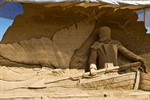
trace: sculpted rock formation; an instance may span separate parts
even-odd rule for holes
[[[80,47],[89,36],[93,30],[95,25],[95,22],[91,23],[80,22],[71,26],[67,29],[67,28],[61,30],[55,33],[51,41],[49,38],[43,37],[39,39],[35,39],[25,40],[18,42],[10,44],[1,44],[0,47],[0,55],[4,58],[14,62],[26,64],[46,66],[54,68],[69,68],[69,63],[72,56],[75,50],[80,48]],[[69,35],[69,39],[68,37]]]
[[[45,7],[44,5],[40,4],[23,4],[24,12],[24,14],[22,15],[17,16],[14,21],[14,24],[8,29],[1,42],[4,43],[11,43],[18,42],[24,40],[28,40],[33,38],[37,38],[46,37],[52,39],[53,35],[58,31],[63,28],[68,27],[76,23],[85,20],[87,17],[88,19],[87,15],[84,14],[85,12],[90,15],[90,14],[93,8],[75,7],[64,8],[59,6],[51,7]],[[12,35],[13,33],[13,37]],[[90,10],[91,8],[91,11]]]

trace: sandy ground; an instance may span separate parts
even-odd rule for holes
[[[41,68],[33,68],[15,67],[11,67],[1,66],[0,69],[0,100],[5,100],[3,99],[10,100],[61,100],[69,100],[67,99],[76,100],[125,100],[149,100],[150,98],[150,92],[148,91],[136,90],[138,91],[132,90],[125,90],[121,89],[117,90],[115,89],[111,90],[91,89],[86,89],[75,87],[76,83],[76,80],[73,84],[72,80],[68,80],[66,81],[49,84],[47,84],[47,88],[37,89],[28,89],[29,86],[38,81],[44,81],[41,79],[54,80],[61,79],[61,78],[79,75],[84,73],[84,70],[79,70],[75,69],[69,70],[70,69],[62,70],[60,69],[54,70],[45,67]],[[145,55],[140,55],[145,58],[146,64],[148,66],[150,65],[150,54],[143,54]],[[148,67],[148,71],[150,71],[150,68]]]
[[[20,67],[21,68],[15,67],[11,67],[1,66],[0,87],[0,100],[47,100],[71,100],[98,100],[133,100],[133,98],[137,100],[149,100],[150,98],[149,99],[150,92],[143,91],[139,90],[138,91],[130,90],[125,90],[121,89],[117,90],[113,89],[113,90],[90,89],[86,89],[75,87],[76,83],[76,80],[73,85],[72,82],[73,84],[72,80],[66,80],[66,81],[49,84],[47,84],[47,88],[37,89],[28,89],[28,85],[29,86],[37,81],[41,80],[44,78],[51,80],[55,80],[58,79],[72,75],[73,76],[75,75],[84,73],[84,71],[82,70],[77,70],[75,69],[71,70],[65,69],[67,70],[62,70],[58,69],[57,71],[46,68],[45,67],[41,69],[35,68],[34,69],[30,68],[26,68]]]
[[[77,88],[67,88],[59,87],[55,87],[53,88],[41,89],[37,90],[21,89],[11,90],[13,91],[2,92],[0,96],[0,99],[5,100],[3,99],[20,100],[71,100],[90,100],[149,100],[150,98],[149,99],[150,92],[143,91],[139,90],[140,91],[126,90],[85,90]]]

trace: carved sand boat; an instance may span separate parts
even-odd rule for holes
[[[119,75],[120,74],[112,75],[108,74],[101,76],[91,79],[82,79],[80,85],[80,87],[85,88],[101,89],[128,89],[130,90],[134,89],[138,89],[139,79],[138,80],[139,76],[138,78],[139,73],[137,72],[138,73],[134,72],[130,72],[132,73],[128,73]]]
[[[42,81],[40,80],[29,86],[28,88],[33,89],[37,89],[49,87],[53,86],[53,84],[58,84],[63,82],[67,84],[72,85],[72,87],[78,87],[84,89],[120,89],[133,90],[131,89],[137,90],[139,86],[140,74],[140,72],[138,71],[127,73],[122,74],[118,74],[119,66],[109,66],[106,68],[104,68],[97,71],[97,75],[95,76],[91,76],[89,72],[83,74],[79,74],[74,76],[69,76],[54,80],[48,79],[42,80]],[[130,63],[133,65],[137,65],[140,63]],[[71,83],[66,83],[69,81]],[[127,66],[126,64],[125,67]]]
[[[80,87],[85,88],[103,89],[127,89],[131,90],[132,89],[137,90],[139,86],[140,76],[140,72],[138,70],[134,72],[126,73],[122,74],[118,74],[118,70],[122,70],[123,68],[122,69],[117,66],[113,67],[115,66],[111,65],[107,66],[108,67],[102,70],[106,70],[104,71],[98,71],[98,77],[87,79],[82,79],[79,85]],[[138,62],[136,63],[131,63],[131,66],[137,66],[137,69],[139,64]],[[127,68],[128,65],[125,65],[123,66]]]

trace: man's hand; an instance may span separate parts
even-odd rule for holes
[[[95,64],[91,64],[90,67],[90,74],[91,76],[95,76],[97,73],[97,68]]]
[[[91,70],[90,68],[90,75],[93,76],[97,75],[97,69],[92,68]]]
[[[140,57],[138,61],[142,63],[141,64],[140,70],[143,72],[147,73],[146,68],[146,63],[144,59]]]

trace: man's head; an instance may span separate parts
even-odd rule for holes
[[[99,34],[98,34],[100,38],[100,41],[103,42],[111,39],[111,29],[109,27],[106,26],[99,28],[98,32],[99,30]]]

